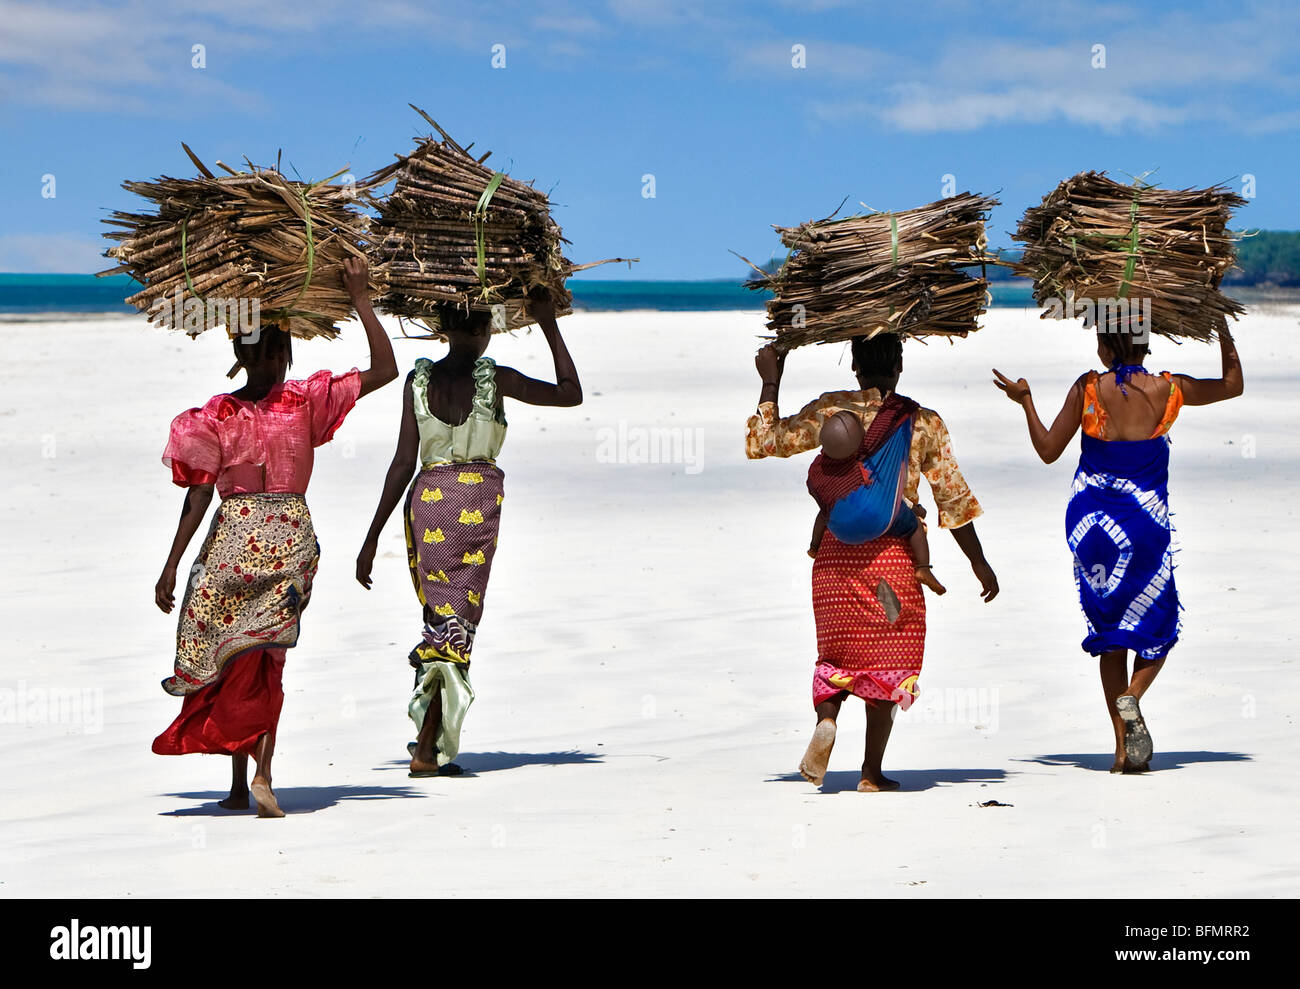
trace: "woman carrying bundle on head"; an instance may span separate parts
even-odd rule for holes
[[[437,319],[450,349],[439,362],[420,358],[406,380],[398,442],[369,532],[356,561],[356,579],[369,590],[379,535],[407,488],[403,509],[410,574],[423,611],[423,637],[407,657],[415,672],[415,688],[407,709],[419,736],[409,747],[411,777],[459,775],[462,771],[453,761],[459,751],[461,726],[474,694],[467,675],[495,552],[503,496],[503,472],[495,463],[506,438],[505,397],[536,406],[574,407],[582,403],[582,390],[574,363],[560,334],[549,292],[539,287],[528,295],[528,311],[537,321],[553,355],[556,384],[534,379],[483,356],[491,337],[490,312],[445,306]]]
[[[152,743],[155,754],[215,753],[233,756],[231,792],[220,805],[228,809],[248,808],[247,758],[252,754],[258,766],[251,790],[260,817],[283,817],[271,787],[271,763],[283,697],[282,676],[286,649],[297,643],[301,613],[308,603],[320,552],[304,494],[313,469],[313,449],[330,440],[358,398],[395,379],[398,374],[390,342],[376,318],[367,295],[368,267],[361,258],[344,261],[343,281],[366,330],[372,367],[336,376],[323,370],[304,380],[285,380],[292,361],[290,334],[278,326],[265,326],[233,340],[237,364],[248,374],[245,385],[233,393],[219,395],[175,418],[163,457],[177,485],[188,488],[175,539],[154,593],[157,606],[166,614],[173,609],[178,563],[203,519],[215,488],[222,502],[187,580],[180,607],[174,675],[162,683],[166,692],[184,698],[179,717]]]
[[[816,786],[822,783],[835,739],[837,715],[845,698],[853,693],[868,704],[865,754],[858,791],[869,792],[898,789],[899,783],[882,775],[882,761],[897,708],[908,709],[916,697],[924,652],[927,613],[918,575],[929,561],[913,557],[922,551],[923,542],[910,543],[907,535],[915,526],[905,513],[918,511],[918,485],[923,473],[937,505],[939,526],[949,529],[970,563],[987,602],[998,594],[997,578],[985,559],[973,522],[983,512],[955,463],[946,427],[938,414],[895,392],[902,369],[902,340],[897,334],[854,337],[851,347],[859,390],[828,392],[792,416],[780,418],[777,403],[785,355],[770,345],[759,351],[755,362],[763,382],[757,414],[747,421],[746,457],[787,457],[831,443],[840,412],[849,412],[862,423],[862,440],[853,429],[852,455],[864,466],[846,487],[833,464],[810,471],[809,489],[827,505],[859,488],[869,473],[871,493],[885,493],[885,510],[874,529],[880,536],[850,543],[838,538],[832,509],[827,527],[818,526],[812,575],[812,593],[818,655],[811,686],[817,723],[799,772]],[[836,422],[823,438],[823,427]]]
[[[1082,425],[1081,455],[1066,513],[1065,529],[1087,631],[1082,648],[1100,659],[1100,677],[1116,741],[1112,773],[1147,771],[1152,753],[1152,739],[1138,704],[1160,671],[1180,632],[1179,603],[1174,579],[1168,499],[1169,432],[1183,405],[1208,405],[1238,396],[1244,391],[1241,366],[1225,319],[1218,328],[1222,369],[1220,378],[1198,379],[1181,374],[1150,374],[1143,365],[1148,349],[1149,327],[1136,328],[1106,308],[1106,318],[1097,320],[1098,355],[1108,371],[1089,371],[1076,379],[1050,429],[1043,424],[1035,408],[1028,383],[1023,378],[1013,381],[995,369],[995,385],[1024,410],[1033,447],[1045,464],[1056,462]],[[1130,676],[1127,659],[1129,649],[1135,654]]]

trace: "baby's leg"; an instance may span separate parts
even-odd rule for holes
[[[815,559],[821,542],[827,527],[828,513],[828,509],[822,509],[817,516],[814,525],[808,553],[810,557]]]
[[[900,510],[900,515],[893,528],[900,529],[908,527],[910,517],[910,532],[906,533],[915,567],[915,573],[917,580],[936,594],[941,595],[946,593],[946,589],[934,576],[930,567],[930,552],[926,533],[912,509],[904,505]]]

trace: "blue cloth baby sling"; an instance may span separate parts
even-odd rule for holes
[[[861,544],[888,534],[901,535],[911,532],[916,526],[915,515],[902,504],[907,477],[912,435],[913,418],[909,415],[878,450],[862,459],[861,464],[871,478],[832,505],[826,526],[838,540],[847,544]],[[906,533],[891,532],[897,522],[903,523]]]

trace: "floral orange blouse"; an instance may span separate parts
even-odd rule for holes
[[[757,413],[747,421],[746,455],[750,460],[772,456],[784,458],[817,448],[820,444],[820,429],[825,420],[845,409],[855,413],[867,429],[881,405],[882,397],[877,389],[862,391],[827,392],[792,416],[779,418],[776,402],[760,403]],[[960,528],[982,515],[982,509],[963,477],[954,456],[946,427],[939,415],[931,409],[921,408],[915,417],[905,498],[914,505],[917,501],[920,475],[926,478],[939,511],[939,525],[944,528]]]

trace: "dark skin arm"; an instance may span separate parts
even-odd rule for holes
[[[573,407],[582,404],[583,394],[576,367],[559,331],[552,302],[547,290],[538,288],[528,295],[528,310],[536,319],[553,355],[556,384],[532,378],[510,367],[498,367],[496,371],[498,394],[533,406]]]
[[[416,469],[419,451],[419,433],[415,417],[411,381],[414,371],[406,379],[397,447],[386,476],[380,499],[368,533],[356,561],[356,580],[369,590],[372,585],[371,573],[380,533],[399,502]]]
[[[1034,406],[1029,384],[1024,378],[1013,381],[994,368],[995,386],[1024,409],[1031,441],[1035,450],[1043,461],[1049,464],[1055,462],[1068,446],[1081,425],[1084,399],[1084,377],[1080,377],[1071,388],[1061,409],[1050,428],[1044,426]]]
[[[774,345],[768,344],[758,351],[755,358],[755,364],[762,381],[759,404],[767,402],[777,403],[780,383],[786,356],[785,352],[778,351]]]
[[[363,258],[349,257],[343,261],[342,280],[366,332],[370,351],[371,367],[361,372],[359,397],[364,396],[398,377],[398,370],[390,340],[384,331],[375,314],[368,293],[368,264]]]
[[[1219,329],[1218,333],[1221,355],[1221,377],[1217,379],[1199,379],[1177,374],[1185,405],[1196,406],[1212,404],[1240,396],[1244,390],[1244,382],[1240,360],[1225,319]]]
[[[155,587],[155,603],[163,613],[170,613],[174,606],[174,592],[176,584],[176,572],[180,560],[201,523],[212,500],[214,488],[213,484],[194,485],[187,489],[176,534],[165,565]]]
[[[961,527],[949,530],[957,544],[969,561],[973,572],[981,584],[981,597],[986,603],[991,601],[999,594],[999,587],[996,575],[986,560],[973,522]]]

